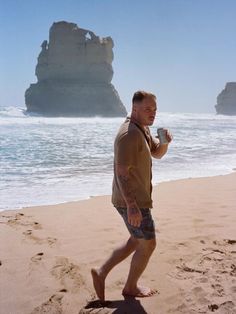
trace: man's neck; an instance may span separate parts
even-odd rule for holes
[[[141,124],[139,120],[137,120],[131,113],[130,120],[131,122],[137,124],[142,128],[145,129],[146,127],[146,126]]]

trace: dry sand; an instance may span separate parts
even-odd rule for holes
[[[181,180],[159,184],[153,191],[154,205],[152,212],[156,223],[157,239],[158,245],[140,282],[158,289],[160,293],[149,298],[124,300],[121,293],[129,267],[130,257],[119,265],[108,275],[106,283],[106,298],[112,301],[102,308],[96,302],[88,303],[96,299],[90,274],[90,268],[100,264],[116,245],[127,239],[128,233],[121,219],[110,203],[110,196],[95,197],[88,200],[57,205],[27,208],[15,211],[0,212],[0,279],[0,314],[28,314],[44,313],[57,314],[100,313],[161,314],[172,313],[176,314],[208,313],[227,314],[236,313],[236,173],[224,176]]]

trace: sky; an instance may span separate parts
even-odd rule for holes
[[[64,21],[76,23],[79,27],[91,30],[98,36],[103,37],[111,36],[114,42],[114,57],[113,66],[114,74],[112,82],[119,94],[122,101],[129,111],[132,97],[135,91],[140,89],[149,91],[157,95],[159,111],[166,112],[179,112],[214,113],[217,96],[229,81],[236,81],[236,42],[235,38],[236,22],[236,0],[64,0],[0,0],[0,38],[1,42],[0,57],[0,107],[11,106],[25,107],[24,94],[29,85],[36,82],[35,69],[41,44],[44,40],[48,40],[49,30],[53,22]]]

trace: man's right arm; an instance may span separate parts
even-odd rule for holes
[[[127,209],[128,222],[132,225],[138,227],[140,226],[142,219],[142,215],[140,210],[136,202],[135,192],[133,188],[132,187],[130,175],[131,166],[127,166],[118,164],[115,165],[115,170],[119,186],[124,199],[126,203]]]

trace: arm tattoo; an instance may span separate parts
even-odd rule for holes
[[[134,192],[132,188],[131,189],[130,179],[128,175],[123,175],[119,174],[117,175],[118,183],[124,198],[126,202],[126,203],[131,205],[135,203],[136,203],[135,193]]]

